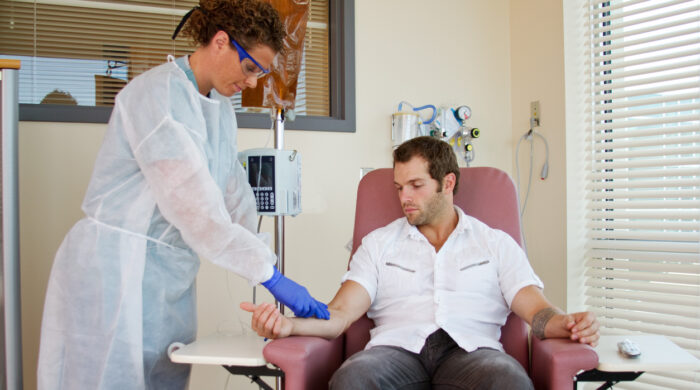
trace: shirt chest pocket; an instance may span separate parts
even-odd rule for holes
[[[379,284],[381,287],[378,291],[379,295],[386,297],[403,297],[418,294],[426,288],[425,284],[432,276],[432,271],[428,272],[421,266],[420,262],[413,259],[409,259],[396,257],[391,257],[384,260],[380,265]]]
[[[456,276],[454,279],[455,284],[455,290],[470,290],[484,292],[498,287],[498,278],[496,266],[493,260],[487,257],[470,258],[460,260],[457,265]]]

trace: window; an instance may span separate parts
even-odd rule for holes
[[[168,54],[179,56],[192,52],[192,48],[186,39],[181,37],[173,42],[170,37],[181,16],[198,2],[190,0],[0,0],[3,11],[0,18],[0,58],[16,58],[22,60],[20,75],[20,120],[84,122],[107,123],[115,95],[130,79],[163,62]],[[296,100],[296,119],[285,124],[286,129],[355,131],[354,84],[354,2],[337,0],[310,0],[310,10]],[[270,128],[270,119],[266,109],[241,107],[241,97],[238,93],[232,99],[240,127]]]
[[[576,47],[587,68],[578,78],[586,81],[576,87],[584,92],[583,100],[588,122],[580,124],[586,138],[579,147],[583,149],[585,170],[581,175],[585,184],[585,249],[578,260],[584,264],[586,305],[598,315],[605,334],[644,333],[664,335],[700,359],[700,0],[598,1],[581,0],[575,5],[587,11],[586,45]],[[698,388],[700,376],[697,372],[645,373],[627,388]]]

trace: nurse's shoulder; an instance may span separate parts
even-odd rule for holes
[[[173,89],[187,89],[190,82],[184,72],[180,69],[176,63],[169,61],[152,68],[137,76],[133,79],[120,91],[119,95],[123,95],[122,99],[127,97],[136,95],[136,99],[142,99],[148,96],[152,96],[159,99],[165,99],[174,92]]]

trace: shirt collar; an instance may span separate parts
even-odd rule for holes
[[[455,205],[454,207],[458,215],[458,223],[455,229],[456,232],[461,234],[467,230],[468,230],[469,226],[466,216],[466,215],[463,210],[459,207]]]
[[[460,207],[453,205],[454,208],[457,213],[458,217],[458,221],[457,225],[452,233],[462,234],[467,230],[469,226],[467,220],[466,215]],[[418,239],[424,237],[422,233],[418,230],[416,226],[409,224],[405,216],[403,218],[404,227],[403,225],[402,236],[407,238]]]

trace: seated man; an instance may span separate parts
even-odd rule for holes
[[[329,306],[330,320],[290,318],[281,315],[274,305],[241,303],[243,309],[253,312],[252,326],[261,336],[272,338],[300,335],[336,338],[366,312],[376,324],[366,349],[350,357],[332,377],[330,387],[334,389],[428,389],[432,388],[469,389],[532,389],[533,385],[523,367],[513,358],[505,353],[499,341],[501,328],[511,310],[531,325],[534,334],[540,338],[567,337],[577,342],[595,346],[599,337],[596,316],[589,312],[565,314],[548,302],[541,292],[542,286],[519,245],[507,233],[490,228],[453,205],[453,195],[458,189],[459,170],[454,153],[447,143],[431,137],[420,137],[405,142],[394,151],[394,181],[405,216],[367,235],[354,255],[341,287]]]

